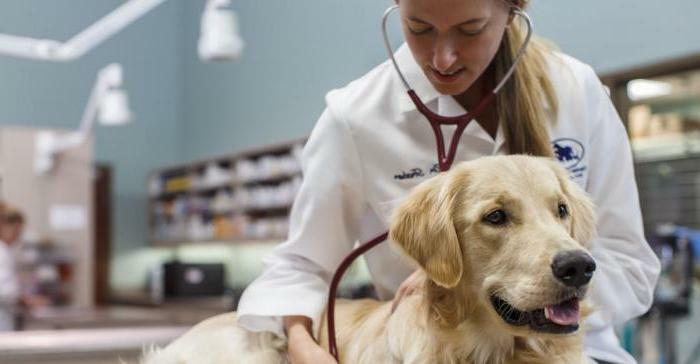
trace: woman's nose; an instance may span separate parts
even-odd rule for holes
[[[457,53],[454,46],[449,38],[444,39],[439,39],[436,44],[434,49],[433,62],[433,66],[437,71],[445,72],[449,70],[455,63],[457,59]]]

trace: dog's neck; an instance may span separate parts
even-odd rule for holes
[[[463,363],[486,364],[513,363],[533,363],[550,362],[559,355],[562,346],[580,345],[580,336],[566,336],[546,338],[528,338],[516,336],[504,329],[502,325],[494,323],[494,315],[487,310],[492,310],[488,303],[475,300],[468,302],[465,297],[479,297],[475,288],[465,284],[461,284],[454,288],[448,289],[438,286],[428,280],[421,294],[416,295],[413,303],[422,317],[414,322],[426,329],[427,339],[431,343],[427,346],[438,363]],[[561,359],[563,363],[568,361]]]

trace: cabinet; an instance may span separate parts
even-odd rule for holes
[[[292,204],[301,184],[301,152],[305,139],[300,139],[234,154],[211,158],[155,170],[149,177],[149,220],[151,240],[155,245],[175,245],[180,243],[252,241],[257,240],[285,240],[289,226],[289,214]]]

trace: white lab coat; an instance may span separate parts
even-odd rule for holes
[[[12,250],[4,241],[0,240],[0,332],[10,331],[14,330],[14,314],[19,294],[19,284],[15,266],[15,261]]]
[[[265,271],[244,292],[238,310],[239,323],[251,331],[271,331],[283,336],[281,315],[304,315],[314,319],[314,332],[318,333],[320,316],[325,308],[329,281],[338,264],[358,240],[363,242],[387,230],[391,212],[412,187],[434,175],[436,159],[434,135],[428,123],[411,102],[392,65],[387,61],[344,88],[331,91],[326,97],[327,107],[312,132],[303,153],[303,183],[292,209],[289,239],[265,258]],[[560,105],[556,123],[550,127],[550,136],[561,163],[569,170],[571,178],[589,193],[598,207],[598,237],[592,250],[598,267],[589,296],[600,309],[587,320],[586,353],[591,357],[617,363],[633,363],[634,359],[621,348],[612,325],[622,323],[643,313],[650,307],[660,264],[644,238],[630,147],[624,127],[601,83],[590,67],[566,55],[556,53],[548,58],[551,79]],[[386,242],[365,255],[372,278],[381,298],[390,299],[401,283],[414,269]],[[428,106],[444,115],[456,115],[466,112],[452,97],[439,94],[427,80],[405,44],[396,52],[397,60],[413,88]],[[499,127],[495,140],[475,122],[471,122],[461,139],[455,162],[470,160],[483,156],[508,153],[503,133]],[[450,140],[453,128],[444,128],[446,141]]]

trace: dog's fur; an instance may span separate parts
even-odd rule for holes
[[[550,265],[554,255],[561,251],[586,250],[596,228],[592,203],[580,188],[568,180],[566,171],[555,162],[547,159],[523,156],[496,156],[462,163],[416,187],[393,215],[390,237],[400,249],[421,266],[425,275],[424,287],[419,292],[404,299],[392,315],[391,304],[371,300],[339,301],[336,310],[338,347],[342,363],[580,363],[586,362],[582,349],[582,330],[569,334],[546,334],[534,331],[527,326],[513,326],[506,323],[491,305],[490,297],[495,294],[523,312],[533,310],[562,301],[567,288],[554,278]],[[150,364],[191,363],[285,363],[285,341],[268,333],[249,333],[237,326],[234,312],[206,320],[164,349],[153,351],[143,361]],[[499,227],[485,222],[484,216],[496,209],[507,211],[509,222]],[[562,218],[558,213],[558,203],[567,204],[569,216]],[[319,342],[327,348],[325,319]]]

